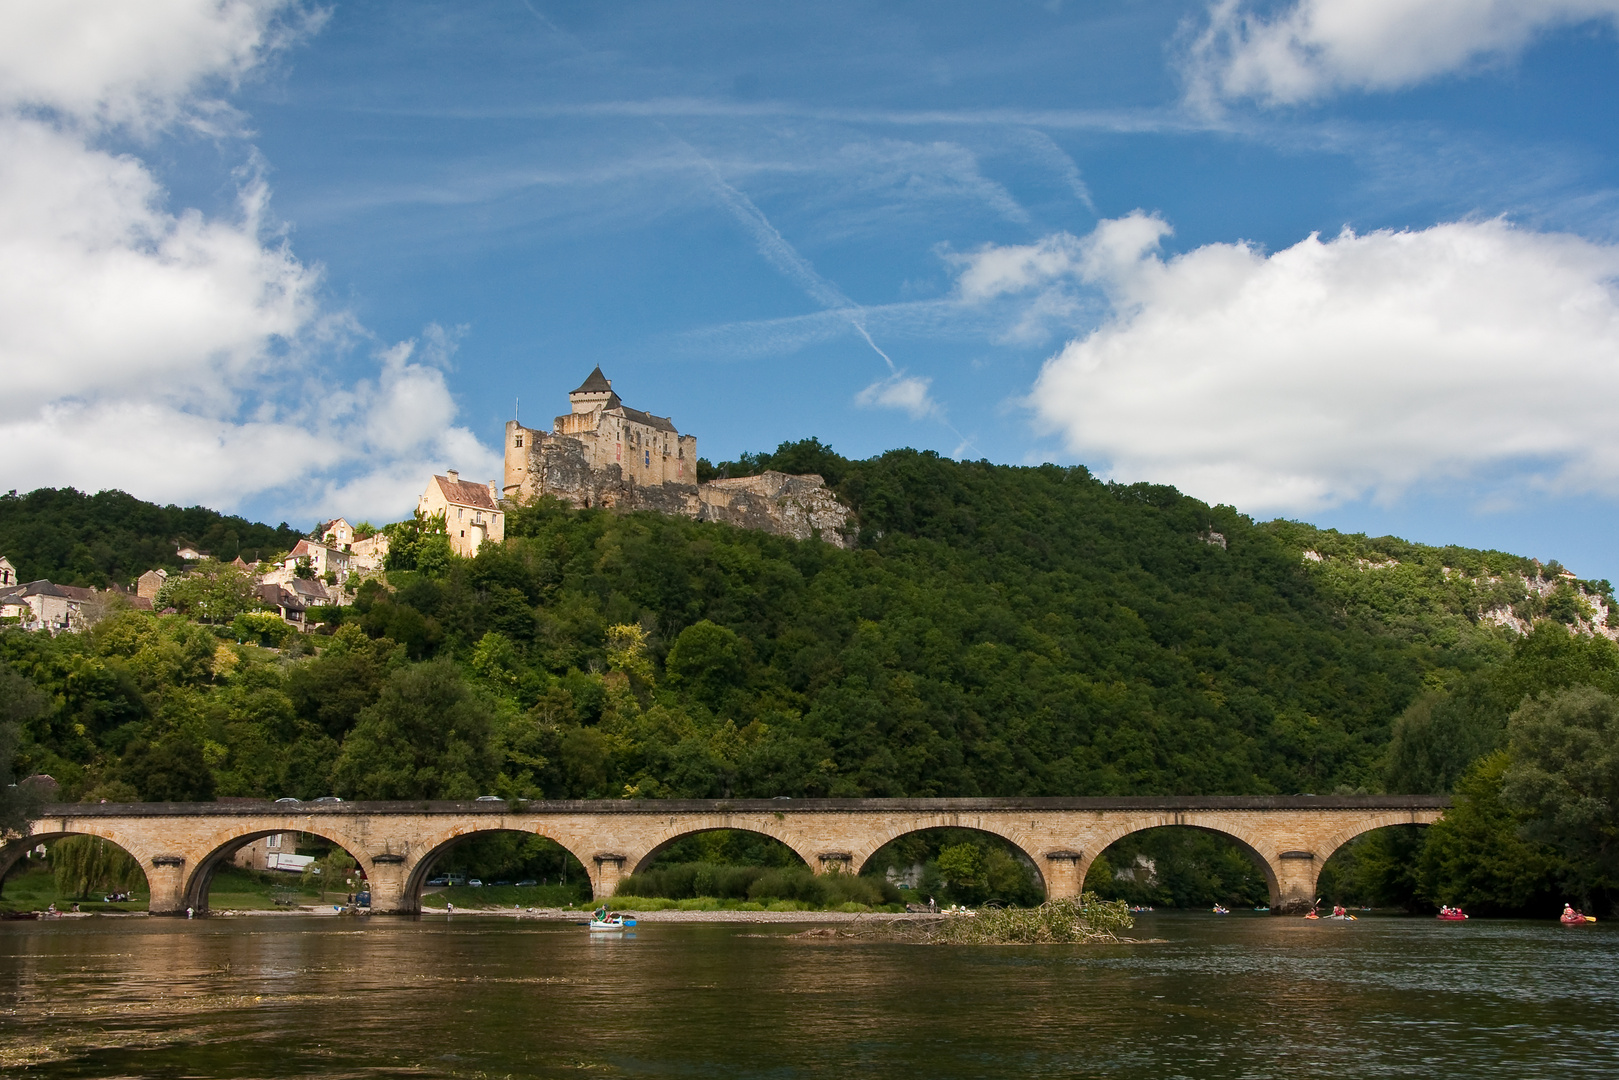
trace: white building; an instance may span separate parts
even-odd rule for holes
[[[446,475],[433,475],[418,503],[418,510],[426,517],[443,513],[452,550],[460,556],[473,557],[485,541],[500,543],[504,538],[504,514],[497,506],[498,489],[495,483],[483,484],[461,481],[458,472],[449,469]]]

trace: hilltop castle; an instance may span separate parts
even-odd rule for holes
[[[506,425],[503,495],[508,501],[529,502],[546,495],[576,506],[652,511],[736,525],[803,539],[816,535],[837,546],[849,546],[850,511],[827,488],[819,475],[795,476],[777,472],[697,483],[697,437],[680,433],[670,420],[625,406],[598,366],[569,396],[571,412],[555,418],[550,432],[524,427],[515,419]]]

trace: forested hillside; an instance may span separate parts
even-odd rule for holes
[[[127,784],[145,798],[177,793],[152,777],[155,761],[190,761],[193,790],[226,794],[463,795],[495,790],[554,796],[906,795],[1298,792],[1382,787],[1392,723],[1425,689],[1444,688],[1507,655],[1509,633],[1469,622],[1466,633],[1396,631],[1349,611],[1288,532],[1158,487],[1104,485],[1079,468],[1009,468],[903,451],[851,463],[810,442],[742,464],[820,470],[858,510],[862,541],[855,552],[679,519],[535,506],[512,513],[505,546],[365,585],[354,608],[328,612],[328,629],[355,628],[276,652],[238,644],[232,631],[130,614],[79,638],[6,637],[11,667],[49,694],[50,705],[27,726],[23,765],[57,775],[74,794]],[[145,506],[121,496],[35,493],[8,507],[64,506],[67,538],[88,550],[99,514],[120,521],[93,562],[129,573],[178,525],[195,524],[271,540],[275,531]]]
[[[112,584],[128,585],[143,572],[157,568],[178,570],[183,563],[176,554],[178,544],[188,544],[228,562],[240,555],[251,561],[294,546],[300,534],[285,523],[274,528],[199,507],[156,506],[115,490],[86,495],[70,488],[44,488],[19,496],[15,491],[0,496],[0,554],[10,559],[23,581],[47,579],[59,584],[102,588]]]
[[[1512,718],[1548,694],[1619,694],[1619,652],[1610,640],[1611,587],[1515,556],[1344,535],[1292,522],[1260,523],[1158,486],[1104,484],[1080,468],[1013,468],[900,450],[869,461],[845,461],[813,441],[705,469],[732,475],[769,467],[821,473],[858,513],[855,551],[682,519],[537,505],[511,511],[504,544],[458,560],[414,523],[400,530],[387,580],[366,581],[351,608],[317,609],[321,632],[299,636],[271,616],[111,614],[87,633],[56,637],[0,630],[0,719],[18,723],[17,771],[51,773],[68,799],[188,799],[218,796],[539,797],[1062,795],[1389,791],[1477,793],[1497,809],[1471,841],[1436,828],[1432,835],[1461,850],[1419,895],[1473,887],[1468,851],[1507,866],[1529,803],[1507,805]],[[45,492],[6,501],[12,534],[35,537],[17,561],[124,577],[171,561],[171,536],[272,544],[288,531],[138,503],[124,495]],[[1334,872],[1334,887],[1412,902],[1414,849],[1399,857],[1377,843]],[[1531,886],[1497,882],[1478,894],[1502,910],[1550,895],[1549,869]],[[1159,854],[1213,880],[1217,863],[1169,847]],[[1535,848],[1540,864],[1573,874],[1548,848]],[[1547,715],[1607,717],[1590,703]],[[40,509],[63,506],[61,538]]]

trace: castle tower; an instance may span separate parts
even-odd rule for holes
[[[590,413],[602,408],[611,408],[619,404],[617,396],[612,390],[610,381],[603,374],[598,365],[579,387],[570,393],[571,413],[576,414]]]

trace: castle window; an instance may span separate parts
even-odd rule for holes
[[[645,451],[645,464],[650,467],[650,451]]]
[[[523,436],[519,434],[515,436],[514,447],[519,448],[523,447]]]

